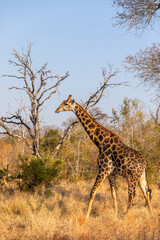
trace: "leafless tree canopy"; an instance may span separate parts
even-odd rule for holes
[[[31,55],[31,43],[26,51],[22,50],[22,54],[20,54],[14,49],[12,53],[15,60],[10,60],[9,63],[16,67],[18,74],[16,75],[3,75],[6,77],[12,78],[17,80],[18,82],[17,86],[13,86],[9,89],[13,89],[23,91],[29,98],[29,106],[30,104],[29,113],[29,122],[23,119],[20,110],[8,117],[2,117],[0,120],[0,125],[5,131],[1,132],[1,134],[7,134],[13,137],[15,137],[24,141],[30,149],[32,149],[34,154],[40,157],[39,147],[40,127],[40,111],[45,102],[54,94],[58,91],[58,86],[62,83],[60,82],[64,81],[69,75],[68,71],[64,76],[52,75],[52,71],[47,69],[47,64],[44,64],[41,68],[37,70],[33,70]],[[24,135],[23,137],[21,134],[15,134],[12,128],[8,126],[23,126],[27,131],[28,135],[32,141],[31,144]]]
[[[116,22],[116,25],[121,25],[125,27],[129,30],[135,29],[136,31],[140,30],[142,31],[149,27],[153,27],[155,20],[160,18],[160,10],[159,12],[160,6],[160,1],[158,0],[114,0],[113,5],[117,6],[119,11],[118,10],[115,18]]]
[[[130,55],[126,57],[125,61],[126,65],[126,69],[131,72],[134,73],[134,77],[140,78],[139,79],[141,84],[143,84],[152,88],[155,88],[156,90],[156,94],[159,99],[160,95],[160,45],[158,42],[157,44],[153,44],[151,47],[147,47],[143,52],[142,50],[134,55],[135,56]]]

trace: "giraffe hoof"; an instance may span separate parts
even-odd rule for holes
[[[89,218],[89,214],[86,215],[86,220],[90,219]]]

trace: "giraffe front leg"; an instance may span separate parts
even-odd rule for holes
[[[99,171],[99,172],[96,179],[95,183],[92,189],[90,194],[90,198],[87,212],[86,218],[89,218],[92,206],[96,193],[104,179],[106,178],[106,175],[101,171]]]
[[[114,202],[115,215],[117,216],[117,196],[116,191],[115,176],[113,175],[109,175],[108,177],[110,185],[112,197]]]

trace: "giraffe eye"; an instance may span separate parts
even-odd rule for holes
[[[68,104],[69,103],[65,103],[63,104],[67,106]]]

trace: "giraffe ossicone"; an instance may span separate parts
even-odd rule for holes
[[[97,160],[98,164],[99,170],[95,183],[92,189],[90,194],[90,198],[87,213],[87,217],[89,217],[93,202],[97,191],[104,179],[108,177],[111,189],[112,196],[114,201],[114,207],[117,216],[117,201],[115,179],[116,174],[123,176],[127,180],[128,184],[128,206],[127,210],[129,210],[135,197],[137,184],[139,183],[141,189],[144,196],[150,212],[152,213],[151,201],[151,190],[149,189],[146,176],[147,172],[147,163],[144,157],[140,152],[133,149],[129,147],[124,144],[119,136],[114,132],[104,127],[100,124],[85,111],[79,104],[72,100],[71,95],[69,95],[68,99],[63,101],[61,105],[57,108],[56,113],[63,111],[73,111],[76,115],[87,133],[93,142],[99,149],[99,155]]]

